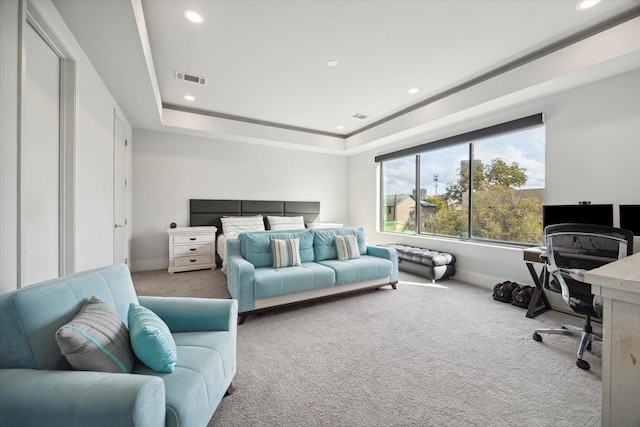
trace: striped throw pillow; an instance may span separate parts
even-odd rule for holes
[[[131,347],[129,333],[124,323],[114,309],[98,298],[94,296],[85,304],[70,322],[57,330],[55,338],[62,353],[75,370],[123,373],[130,373],[135,363],[135,357]]]
[[[345,260],[359,258],[360,256],[357,239],[356,235],[347,235],[343,236],[336,236],[335,241],[338,258],[340,260]]]
[[[299,250],[299,238],[295,238],[291,239],[271,239],[271,246],[273,258],[273,267],[277,268],[295,266],[301,265],[301,262]]]

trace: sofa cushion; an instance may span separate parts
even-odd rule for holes
[[[304,263],[300,266],[279,269],[271,268],[255,268],[254,285],[255,299],[261,299],[301,292],[332,286],[335,284],[335,273],[333,269],[319,264],[311,262],[312,263]]]
[[[98,298],[92,297],[80,310],[72,320],[58,329],[55,336],[61,352],[76,370],[127,373],[131,372],[135,359],[130,343],[129,333],[124,323],[114,309]]]
[[[313,245],[314,239],[313,230],[309,230],[274,232],[272,231],[241,233],[238,237],[240,241],[240,255],[257,268],[266,267],[272,267],[273,261],[271,247],[271,239],[284,239],[282,240],[297,238],[299,239],[299,246],[300,258],[302,263],[314,261],[314,249]]]
[[[320,261],[319,264],[329,267],[335,271],[337,286],[345,284],[377,279],[386,277],[390,277],[393,268],[393,264],[390,260],[368,255],[364,255],[359,258],[346,261],[334,260],[328,260]]]
[[[224,362],[236,359],[229,356],[235,353],[234,333],[219,331],[207,331],[205,332],[185,332],[173,334],[177,349],[178,361],[173,372],[169,375],[162,373],[157,373],[142,363],[137,363],[133,370],[134,374],[152,375],[160,377],[165,382],[166,398],[166,426],[197,425],[206,425],[208,420],[200,419],[202,415],[210,413],[219,403],[224,395],[227,386],[236,371],[236,366]]]
[[[337,256],[339,260],[345,260],[359,258],[360,256],[357,239],[355,235],[350,235],[346,236],[336,236],[335,239],[336,248],[337,252]]]
[[[176,345],[173,339],[170,331],[166,324],[152,311],[139,305],[131,303],[128,316],[131,343],[136,356],[145,364],[156,372],[165,372],[169,373],[173,372],[177,361],[177,354]]]
[[[355,235],[357,238],[358,248],[360,255],[366,254],[366,243],[364,229],[360,228],[355,228],[343,227],[345,228],[325,229],[314,229],[314,238],[313,245],[316,262],[329,259],[337,259],[338,257],[335,241],[335,236]]]
[[[271,239],[271,246],[273,262],[273,267],[276,268],[288,267],[301,265],[299,250],[299,238],[294,238],[292,239]]]

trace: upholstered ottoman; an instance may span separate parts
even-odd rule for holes
[[[455,265],[456,259],[454,255],[447,253],[439,252],[428,249],[393,243],[393,244],[380,245],[395,248],[398,254],[398,266],[399,270],[425,277],[432,280],[432,282],[449,278],[455,274]]]

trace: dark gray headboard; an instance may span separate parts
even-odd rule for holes
[[[266,216],[303,216],[305,223],[313,222],[318,218],[320,211],[320,202],[296,201],[266,201],[244,200],[224,200],[190,199],[190,226],[217,226],[218,232],[222,232],[222,224],[220,219],[224,216],[238,216],[263,215],[266,222]]]

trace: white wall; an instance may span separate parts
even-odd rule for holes
[[[348,159],[344,156],[316,153],[209,139],[200,137],[135,129],[133,135],[133,190],[134,212],[133,216],[132,269],[136,271],[168,268],[168,238],[166,231],[172,221],[179,226],[189,226],[189,198],[216,199],[319,201],[321,205],[320,221],[348,224],[349,187],[348,182]]]
[[[75,163],[75,237],[74,271],[79,271],[111,264],[113,260],[113,145],[114,110],[124,117],[115,101],[53,5],[47,0],[35,2],[36,7],[76,62],[76,80]],[[18,225],[18,149],[19,145],[18,128],[18,103],[19,20],[19,2],[2,0],[0,4],[0,35],[2,46],[0,53],[0,88],[2,92],[0,99],[0,197],[2,201],[0,211],[0,294],[17,288],[18,257],[17,253]],[[125,122],[130,140],[131,127]]]
[[[640,69],[622,75],[470,120],[452,124],[423,135],[420,142],[426,142],[541,112],[545,114],[546,144],[546,186],[545,203],[550,204],[574,204],[582,200],[589,200],[595,203],[640,204],[640,91],[637,86],[640,81]],[[376,243],[398,242],[453,253],[458,257],[456,278],[489,288],[507,279],[526,284],[533,284],[522,258],[522,248],[462,242],[452,239],[419,237],[378,232],[378,169],[373,157],[418,143],[413,139],[410,145],[406,142],[351,157],[349,166],[350,204],[350,222],[364,226],[367,230],[370,241]],[[613,221],[617,225],[617,211]]]

